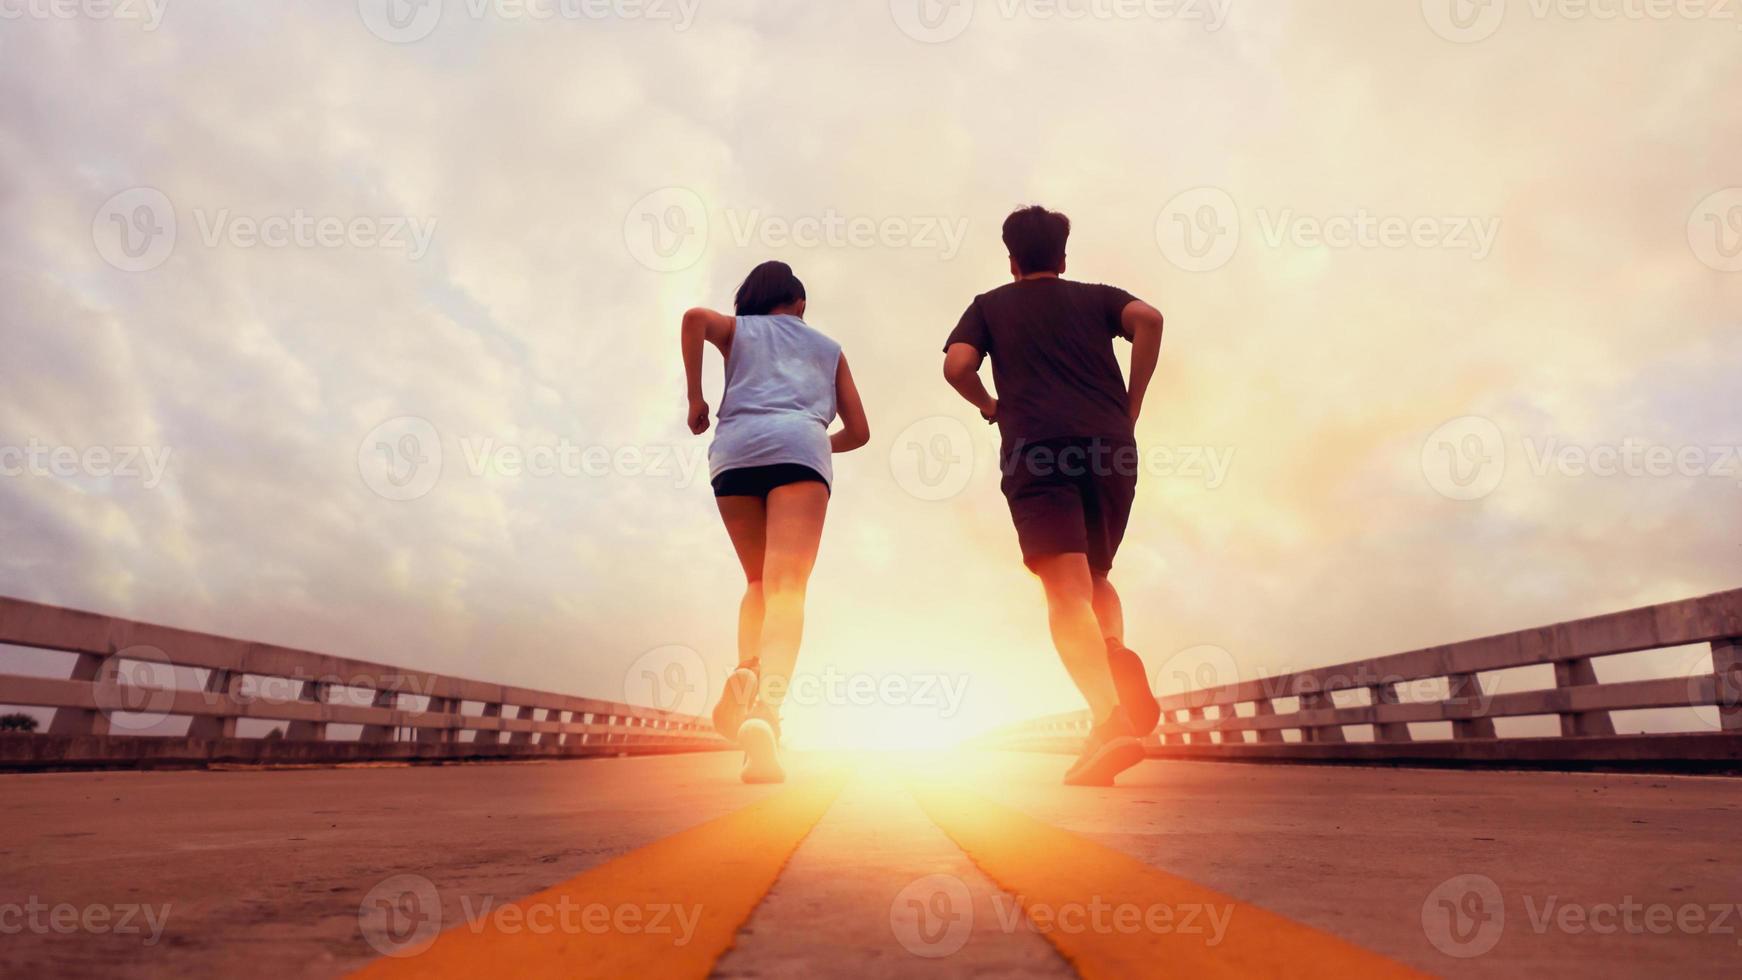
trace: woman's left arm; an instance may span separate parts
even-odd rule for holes
[[[836,387],[837,410],[844,427],[830,436],[831,452],[836,453],[846,453],[862,447],[870,441],[870,429],[861,398],[853,378],[844,352],[839,359],[837,368]]]
[[[703,395],[701,374],[704,349],[703,342],[713,342],[724,354],[729,350],[736,323],[736,318],[699,307],[686,312],[682,319],[680,342],[686,377],[689,406],[687,421],[692,434],[701,434],[709,428],[709,407]]]

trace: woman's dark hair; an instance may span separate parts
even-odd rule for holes
[[[1027,274],[1062,271],[1065,261],[1067,240],[1070,233],[1070,221],[1064,214],[1038,206],[1032,206],[1012,212],[1003,223],[1002,237],[1010,255],[1015,261],[1021,273]]]
[[[740,316],[759,316],[768,314],[777,308],[806,299],[805,287],[785,262],[767,261],[754,268],[739,287],[735,297],[735,313]]]

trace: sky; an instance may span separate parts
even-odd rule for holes
[[[786,259],[810,287],[809,322],[843,342],[872,419],[872,444],[842,459],[813,588],[801,667],[811,686],[787,708],[796,743],[909,747],[1079,705],[1048,643],[1039,588],[1021,566],[993,464],[996,437],[941,381],[941,343],[970,299],[1009,278],[998,228],[1009,209],[1038,202],[1071,215],[1070,276],[1120,284],[1167,315],[1162,360],[1138,434],[1146,466],[1115,581],[1126,597],[1129,639],[1167,689],[1185,675],[1225,683],[1735,588],[1742,577],[1742,115],[1742,19],[1718,3],[1667,16],[1627,0],[1588,9],[1538,2],[1142,0],[809,2],[368,0],[350,4],[0,1],[0,594],[505,683],[704,712],[731,664],[741,576],[705,483],[706,439],[687,434],[676,328],[686,307],[728,308],[737,281],[760,260]],[[1598,669],[1688,672],[1700,654]]]

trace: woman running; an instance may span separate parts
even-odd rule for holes
[[[747,579],[738,625],[738,664],[712,714],[715,730],[741,745],[746,755],[740,777],[747,782],[779,782],[785,778],[778,757],[779,709],[790,682],[802,636],[806,587],[815,561],[832,485],[831,454],[855,450],[870,441],[867,419],[841,346],[804,322],[806,290],[786,263],[771,261],[755,267],[736,292],[734,317],[704,309],[691,309],[682,318],[681,345],[688,386],[689,428],[697,435],[709,429],[709,406],[703,398],[701,376],[705,340],[719,349],[726,363],[718,430],[710,450],[710,470],[717,506]],[[838,414],[844,427],[831,435],[827,430]]]

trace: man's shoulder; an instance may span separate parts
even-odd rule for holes
[[[1115,285],[1097,282],[1087,282],[1060,277],[1034,280],[1008,282],[979,294],[975,298],[975,302],[1012,296],[1032,287],[1034,283],[1039,282],[1051,284],[1060,289],[1083,292],[1088,291],[1100,292],[1110,290],[1124,293],[1129,291]]]

